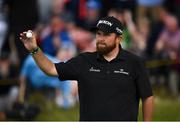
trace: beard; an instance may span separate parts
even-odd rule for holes
[[[116,44],[116,43],[111,44],[113,45],[107,45],[106,43],[102,43],[98,42],[96,44],[97,53],[98,52],[103,55],[110,53],[114,48],[115,50]]]

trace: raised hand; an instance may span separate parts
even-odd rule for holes
[[[37,44],[35,33],[30,30],[20,33],[20,39],[23,43],[26,49],[30,52],[37,48],[38,47]]]

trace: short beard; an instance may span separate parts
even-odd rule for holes
[[[105,55],[111,52],[113,49],[115,49],[116,45],[115,43],[113,45],[107,46],[107,44],[104,43],[100,43],[98,42],[96,43],[96,48],[98,53],[102,54],[102,55]],[[99,46],[99,45],[102,45],[102,46]],[[102,47],[103,46],[103,47]]]

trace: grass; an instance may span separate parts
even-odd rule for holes
[[[43,112],[35,119],[39,121],[40,120],[55,121],[53,120],[59,121],[63,120],[64,121],[78,121],[79,119],[79,113],[78,111],[79,105],[77,105],[74,107],[70,109],[64,110],[66,109],[58,108],[55,104],[49,103],[49,106],[52,106],[47,109],[46,107],[43,111]]]
[[[59,107],[54,103],[54,99],[45,99],[42,95],[41,93],[35,93],[37,94],[32,94],[34,95],[30,97],[29,102],[32,103],[37,103],[38,106],[40,106],[41,110],[40,114],[39,114],[35,120],[38,121],[63,121],[61,120],[66,121],[78,121],[79,119],[79,104],[77,104],[73,107],[69,109],[64,109]]]
[[[153,120],[160,121],[160,120],[169,121],[174,120],[172,121],[179,120],[180,120],[180,101],[171,100],[169,99],[170,100],[166,99],[160,99],[156,98],[155,101],[155,112],[153,116]]]
[[[40,114],[37,116],[36,120],[46,120],[51,121],[55,120],[59,121],[63,120],[64,121],[78,121],[79,117],[79,107],[78,103],[75,107],[66,110],[58,107],[52,101],[54,100],[47,100],[45,101],[40,94],[35,94],[37,95],[33,96],[33,101],[31,98],[31,102],[36,103],[40,103],[41,109],[42,110]],[[155,103],[154,107],[153,120],[156,121],[180,121],[180,100],[177,100],[168,95],[166,91],[160,90],[162,91],[156,91],[155,96]],[[141,109],[142,107],[140,103],[139,121],[140,120],[142,120],[142,114]],[[36,99],[36,100],[34,99],[35,97]],[[37,99],[38,97],[38,101]]]
[[[180,101],[178,101],[174,99],[168,99],[158,97],[160,96],[155,96],[154,112],[153,113],[153,121],[180,121]],[[142,120],[142,114],[141,110],[142,106],[140,106],[139,120]]]
[[[180,121],[180,99],[174,97],[169,94],[168,90],[163,87],[154,87],[153,92],[154,90],[154,108],[153,117],[153,121]],[[142,114],[141,110],[142,106],[140,102],[139,120],[142,120]]]

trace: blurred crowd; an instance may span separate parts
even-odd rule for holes
[[[123,23],[124,27],[123,40],[121,44],[123,48],[140,56],[146,61],[146,65],[149,72],[151,82],[153,87],[159,87],[163,86],[170,94],[176,98],[179,98],[180,94],[180,28],[179,24],[180,20],[180,0],[100,0],[0,0],[0,119],[5,117],[20,117],[25,115],[12,115],[12,110],[14,103],[22,104],[22,107],[28,100],[28,96],[32,95],[40,91],[44,95],[46,99],[54,99],[54,101],[58,107],[66,109],[73,107],[78,102],[77,81],[72,81],[60,82],[57,78],[46,76],[37,66],[19,39],[19,34],[30,29],[34,31],[37,37],[39,47],[43,50],[48,58],[54,62],[65,61],[82,52],[89,51],[91,52],[96,50],[96,41],[93,33],[88,30],[92,27],[96,25],[97,20],[105,16],[113,16],[119,19]]]

